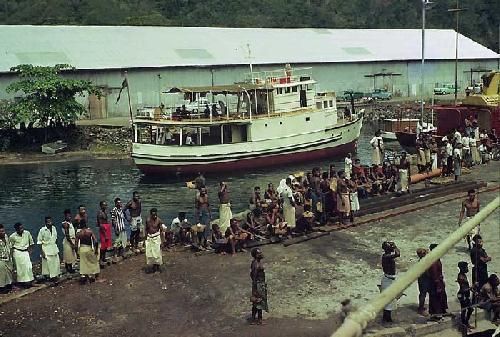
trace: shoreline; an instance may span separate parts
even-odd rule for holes
[[[132,161],[130,154],[126,153],[110,153],[86,151],[68,151],[55,154],[31,153],[0,153],[0,167],[7,166],[54,163],[83,161],[90,160],[123,160]]]

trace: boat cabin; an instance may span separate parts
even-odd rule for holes
[[[287,66],[284,70],[249,73],[245,82],[236,83],[232,85],[220,85],[197,87],[179,87],[171,88],[164,93],[182,95],[183,99],[182,104],[176,104],[163,109],[161,113],[154,114],[154,118],[142,117],[134,120],[134,142],[146,144],[185,146],[213,145],[246,142],[258,137],[258,133],[264,128],[266,132],[272,132],[271,125],[278,127],[283,124],[283,118],[290,116],[325,111],[335,116],[335,123],[337,119],[336,98],[334,92],[315,92],[315,82],[306,71],[310,68],[297,69],[292,72],[291,67]],[[309,121],[306,115],[304,122]],[[279,119],[280,125],[274,122]]]

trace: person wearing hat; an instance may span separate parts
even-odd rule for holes
[[[267,286],[265,276],[265,268],[262,260],[264,256],[262,252],[259,248],[254,248],[251,252],[251,256],[254,257],[250,267],[251,269],[250,275],[252,283],[252,293],[250,299],[252,306],[252,315],[250,321],[251,324],[255,324],[262,325],[262,311],[270,312],[269,311],[267,300]]]
[[[471,306],[472,305],[471,298],[471,288],[468,279],[467,275],[468,271],[468,262],[462,261],[458,263],[459,272],[456,280],[459,285],[459,289],[457,295],[461,308],[461,321],[464,331],[466,328],[469,333],[472,327],[469,323],[470,318],[472,314],[473,310]]]
[[[395,260],[400,257],[400,251],[397,247],[394,242],[388,241],[384,241],[382,244],[382,248],[384,252],[382,256],[382,264],[383,274],[381,282],[380,291],[382,292],[390,286],[396,279],[396,264]],[[396,300],[384,306],[382,322],[389,323],[393,322],[392,317],[392,311],[395,310]]]

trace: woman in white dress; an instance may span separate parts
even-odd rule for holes
[[[383,141],[380,130],[377,130],[375,134],[375,135],[370,142],[370,143],[372,147],[372,165],[376,165],[379,166],[382,164],[383,158],[383,154],[384,148]]]

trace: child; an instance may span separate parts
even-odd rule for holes
[[[457,277],[457,282],[459,285],[459,290],[457,296],[461,306],[461,319],[462,327],[468,331],[469,333],[472,328],[469,323],[469,320],[472,314],[473,310],[471,306],[471,290],[467,276],[468,271],[468,263],[463,261],[458,263],[459,273]]]

